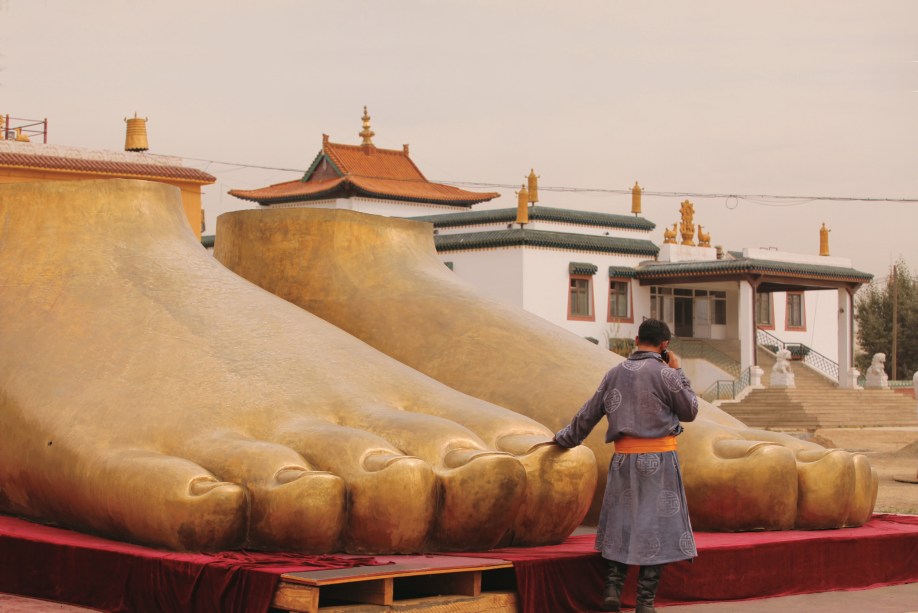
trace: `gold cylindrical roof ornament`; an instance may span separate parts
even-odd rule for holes
[[[641,215],[641,205],[642,189],[636,180],[634,187],[632,189],[632,203],[631,212],[635,215]]]
[[[534,169],[530,169],[532,170],[528,176],[528,201],[533,204],[538,202],[538,176],[534,173]]]
[[[146,127],[147,118],[139,118],[135,112],[134,118],[124,118],[127,125],[125,147],[126,151],[138,152],[147,151],[149,148]]]
[[[829,233],[830,231],[823,222],[820,231],[820,247],[819,256],[830,256],[829,243]]]
[[[518,209],[516,223],[521,224],[529,223],[529,193],[524,183],[518,193]]]

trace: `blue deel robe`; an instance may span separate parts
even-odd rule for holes
[[[610,464],[606,488],[597,530],[596,547],[604,558],[631,565],[657,565],[695,557],[697,553],[690,522],[678,458],[675,451],[633,454],[614,453]],[[556,442],[568,449],[582,443],[603,416],[609,421],[605,441],[611,443],[622,437],[659,438],[682,433],[681,421],[693,421],[697,415],[698,401],[683,370],[668,367],[657,352],[636,351],[622,364],[611,369],[604,377],[595,393],[583,406],[568,425],[556,434]]]

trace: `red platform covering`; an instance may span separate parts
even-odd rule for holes
[[[735,533],[695,533],[699,556],[694,560],[667,565],[658,593],[657,604],[668,604],[739,600],[838,590],[863,589],[918,581],[918,516],[876,515],[862,527],[836,530]],[[593,535],[573,536],[560,545],[533,549],[497,549],[481,555],[513,561],[522,612],[527,613],[555,611],[578,612],[599,611],[605,563],[593,549]],[[636,569],[632,569],[623,596],[624,603],[633,605]]]
[[[113,541],[0,516],[0,592],[50,599],[112,611],[267,611],[282,573],[385,563],[393,557],[311,556],[241,552],[213,554],[172,553]],[[660,604],[748,599],[833,590],[858,589],[918,581],[918,516],[876,515],[863,527],[843,530],[739,533],[695,533],[700,556],[692,563],[682,562],[668,566],[657,597]],[[563,545],[535,548],[507,548],[460,556],[504,559],[513,562],[523,612],[598,611],[605,564],[593,549],[592,535],[570,537]],[[633,603],[633,572],[627,583],[625,603]]]
[[[114,612],[136,612],[143,611],[176,612],[199,611],[215,612],[264,613],[268,610],[281,575],[287,572],[318,570],[390,563],[377,561],[371,557],[345,556],[315,556],[236,551],[212,554],[167,552],[32,523],[0,515],[0,592],[35,597],[81,605]]]

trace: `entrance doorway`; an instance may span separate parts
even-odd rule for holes
[[[693,297],[677,297],[674,297],[674,334],[679,337],[688,338],[693,338]]]

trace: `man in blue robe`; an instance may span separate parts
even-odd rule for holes
[[[609,420],[605,440],[615,445],[597,531],[596,546],[608,563],[603,609],[619,612],[621,591],[629,565],[640,565],[637,589],[637,613],[654,613],[654,600],[664,564],[695,557],[696,551],[676,449],[676,436],[683,431],[680,421],[693,421],[697,415],[698,401],[680,365],[679,357],[667,351],[672,334],[663,321],[648,319],[640,324],[635,350],[627,361],[607,372],[592,398],[587,401],[568,425],[556,434],[555,441],[563,447],[570,448],[580,444],[604,415]]]

